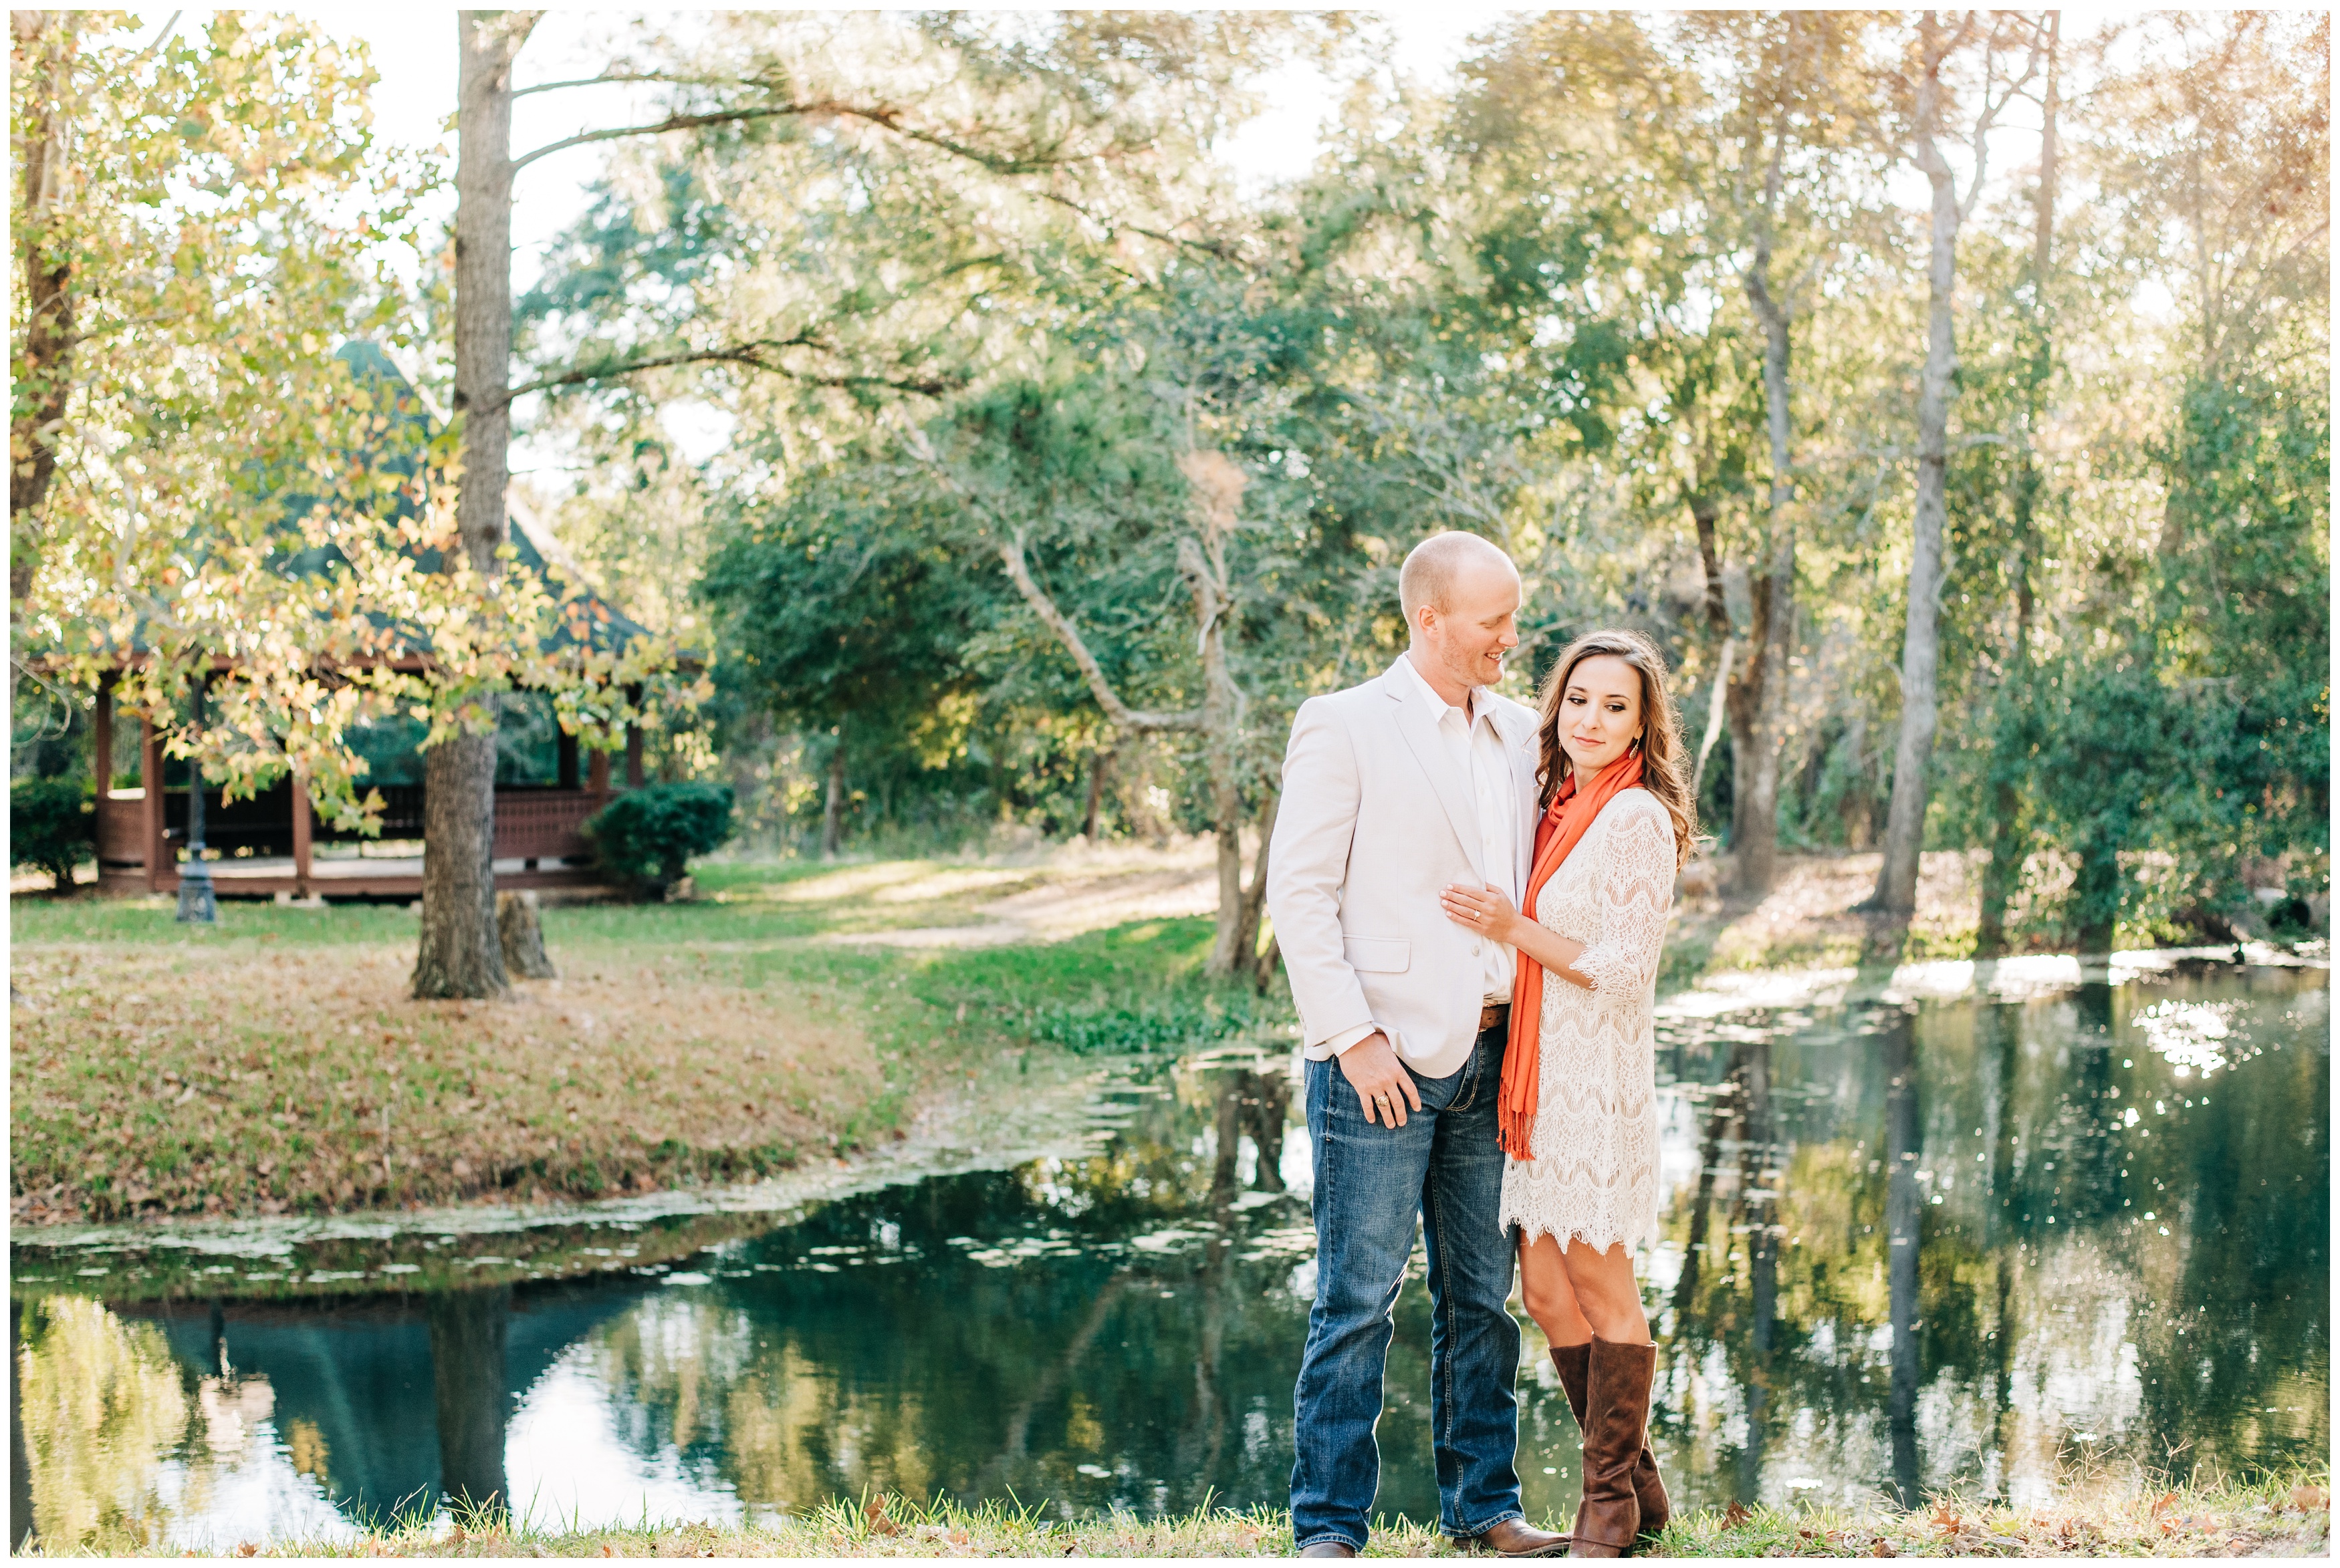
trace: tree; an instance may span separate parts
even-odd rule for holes
[[[663,324],[684,341],[584,356],[513,388],[509,230],[513,173],[544,156],[591,143],[674,134],[749,138],[759,129],[815,123],[916,149],[991,179],[1030,182],[1032,198],[1111,230],[1116,220],[1112,159],[1145,145],[1144,85],[1152,78],[1185,79],[1277,28],[1226,15],[1135,25],[1110,16],[1066,24],[1045,46],[947,16],[912,25],[848,20],[831,25],[887,28],[903,52],[876,84],[840,78],[834,62],[805,50],[805,25],[736,16],[717,33],[715,58],[678,60],[673,69],[615,67],[594,77],[515,88],[511,64],[541,13],[461,12],[458,20],[461,57],[457,229],[456,386],[465,468],[458,525],[471,569],[484,586],[503,536],[511,403],[532,393],[595,387],[656,371],[709,366],[773,376],[800,387],[855,394],[936,395],[950,384],[916,365],[920,344],[882,337],[859,344],[838,341],[832,327],[858,314],[886,315],[885,299],[805,300],[745,291],[763,303],[748,322],[684,316]],[[441,848],[425,858],[422,937],[411,985],[417,997],[489,997],[505,990],[493,921],[491,701],[472,700],[432,738],[427,831]],[[661,119],[581,132],[515,157],[509,153],[510,108],[516,94],[614,82],[657,83],[674,90],[675,104]],[[955,115],[969,84],[989,88],[1006,133]],[[1175,246],[1174,236],[1124,217],[1133,230]]]
[[[1266,971],[1258,940],[1276,794],[1249,721],[1254,703],[1230,665],[1230,626],[1239,614],[1227,557],[1250,477],[1220,449],[1195,446],[1177,408],[1144,386],[1094,370],[1049,383],[1010,384],[967,404],[935,433],[913,431],[910,443],[947,493],[963,499],[976,512],[978,547],[988,548],[1035,617],[1051,633],[1117,734],[1193,735],[1202,741],[1216,850],[1220,894],[1215,942],[1205,969],[1215,976]],[[1158,581],[1174,570],[1192,605],[1195,671],[1183,677],[1180,708],[1134,707],[1092,649],[1086,633],[1034,572],[1032,554],[1044,544],[1050,554]],[[1246,795],[1258,799],[1259,846],[1248,887],[1243,878],[1241,839],[1248,816]]]
[[[2037,773],[2038,809],[2077,863],[2067,933],[2084,952],[2109,951],[2121,921],[2190,903],[2222,926],[2250,927],[2246,875],[2296,856],[2304,887],[2329,874],[2313,867],[2327,854],[2329,581],[2328,211],[2315,194],[2328,186],[2328,24],[2242,15],[2213,24],[2171,23],[2169,60],[2114,78],[2098,93],[2108,131],[2097,156],[2130,266],[2170,280],[2176,308],[2164,367],[2172,390],[2157,429],[2141,433],[2138,478],[2158,491],[2158,528],[2112,527],[2087,541],[2087,567],[2052,676],[2057,694]],[[2148,887],[2135,853],[2158,849],[2179,869],[2176,886]]]
[[[1901,719],[1881,869],[1869,905],[1879,916],[1871,947],[1897,952],[1915,909],[1928,796],[1928,776],[1938,719],[1938,621],[1949,449],[1948,419],[1958,366],[1954,324],[1958,230],[1977,207],[1985,187],[1989,133],[2007,106],[2038,72],[2044,45],[2040,24],[1975,13],[1961,14],[1953,28],[1931,11],[1922,16],[1910,50],[1907,143],[1931,191],[1927,346],[1917,410],[1917,484],[1901,666]],[[1970,164],[1964,192],[1943,149],[1955,107],[1953,74],[1969,51],[1978,52],[1981,74],[1963,131]],[[2002,68],[2002,55],[2021,54],[2022,69]]]
[[[2028,854],[2023,782],[2038,736],[2031,677],[2033,626],[2036,606],[2034,575],[2044,478],[2039,449],[2044,431],[2047,390],[2054,372],[2053,321],[2050,306],[2059,150],[2057,143],[2060,13],[2051,13],[2047,23],[2040,155],[2034,193],[2035,220],[2028,283],[2022,444],[2015,488],[2012,551],[2014,624],[1993,708],[1992,755],[1989,774],[1989,846],[1979,897],[1976,952],[1978,957],[1998,956],[2011,949],[2005,920]]]
[[[440,523],[426,503],[428,472],[443,455],[343,346],[356,339],[403,344],[408,301],[382,251],[417,238],[414,202],[428,182],[367,138],[364,64],[293,20],[220,13],[193,37],[169,27],[143,44],[104,13],[18,12],[12,18],[12,116],[20,158],[12,192],[16,258],[29,286],[12,291],[12,663],[36,658],[84,687],[114,677],[117,705],[161,723],[169,750],[239,792],[295,771],[324,814],[348,826],[370,820],[350,728],[428,690],[389,666],[423,626],[444,623],[448,605],[413,567]],[[213,685],[205,725],[183,722],[185,696],[199,668]]]
[[[965,570],[938,517],[898,503],[904,482],[919,483],[898,453],[864,449],[800,480],[772,502],[742,504],[708,559],[699,589],[717,608],[720,645],[741,663],[756,702],[784,725],[829,736],[821,852],[833,859],[841,846],[849,756],[888,745],[948,752],[933,733],[977,681],[967,649],[990,614],[980,579]]]
[[[540,13],[459,13],[459,151],[454,248],[454,411],[461,422],[461,475],[457,500],[458,549],[448,559],[477,575],[482,593],[492,593],[507,537],[506,499],[511,420],[508,385],[511,335],[511,220],[513,164],[510,152],[512,64]],[[453,728],[425,751],[425,855],[418,952],[411,984],[417,998],[478,998],[500,995],[509,989],[494,912],[494,703],[491,692],[466,705]]]

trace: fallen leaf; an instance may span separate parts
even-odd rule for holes
[[[1932,1518],[1932,1524],[1948,1533],[1956,1533],[1962,1526],[1962,1522],[1958,1514],[1947,1504],[1939,1504]]]
[[[1884,1537],[1879,1536],[1872,1543],[1869,1554],[1875,1557],[1893,1557],[1898,1555],[1896,1549]]]
[[[2313,1512],[2326,1509],[2329,1504],[2329,1494],[2324,1487],[2303,1485],[2293,1489],[2290,1494],[2291,1504],[2303,1512]]]
[[[1734,1500],[1726,1511],[1722,1520],[1726,1528],[1734,1528],[1743,1524],[1750,1516],[1750,1512],[1742,1502]]]
[[[2149,1514],[2157,1518],[2176,1501],[2178,1494],[2173,1491],[2163,1494],[2151,1504]]]
[[[259,1549],[256,1543],[247,1541],[237,1543],[235,1553],[238,1557],[248,1558],[255,1556]]]

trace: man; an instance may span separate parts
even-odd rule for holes
[[[1363,1547],[1380,1473],[1374,1434],[1395,1301],[1420,1220],[1433,1306],[1432,1415],[1442,1526],[1452,1538],[1507,1555],[1542,1556],[1566,1549],[1568,1539],[1525,1525],[1516,1473],[1518,1326],[1507,1309],[1514,1252],[1497,1218],[1504,1158],[1497,1141],[1497,1102],[1514,965],[1511,951],[1444,918],[1439,893],[1451,883],[1493,884],[1518,900],[1530,869],[1534,816],[1534,714],[1491,691],[1517,637],[1520,577],[1504,554],[1475,535],[1449,531],[1421,543],[1403,562],[1399,592],[1411,635],[1409,650],[1379,679],[1303,704],[1293,728],[1270,857],[1268,902],[1303,1023],[1318,1252],[1316,1291],[1295,1398],[1294,1532],[1303,1556],[1355,1556]]]

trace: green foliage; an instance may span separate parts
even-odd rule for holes
[[[59,778],[25,778],[10,781],[11,864],[29,866],[53,873],[59,891],[72,888],[74,869],[89,855],[95,834],[94,802],[81,782]]]
[[[729,838],[732,830],[733,792],[727,786],[698,782],[652,784],[620,794],[586,823],[583,830],[605,871],[627,886],[650,897],[659,896],[682,878],[689,857],[711,853]]]

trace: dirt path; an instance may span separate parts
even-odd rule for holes
[[[966,948],[1056,940],[1142,920],[1208,916],[1216,907],[1217,889],[1213,845],[1206,838],[1165,848],[1066,846],[1034,863],[929,869],[909,863],[917,875],[893,875],[895,863],[849,868],[791,886],[790,897],[826,902],[858,892],[876,902],[903,904],[952,898],[992,885],[1014,890],[976,905],[981,922],[832,933],[829,942],[917,949]]]

